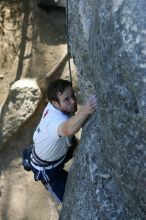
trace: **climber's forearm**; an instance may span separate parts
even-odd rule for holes
[[[73,135],[79,131],[85,121],[89,115],[84,109],[84,108],[85,107],[81,108],[79,112],[75,115],[73,116],[67,121],[61,124],[58,129],[58,133],[62,136],[68,136]]]
[[[96,104],[97,106],[96,97],[94,96],[90,96],[86,104],[81,108],[77,114],[72,117],[67,121],[62,123],[58,128],[58,134],[62,136],[68,136],[73,135],[77,132],[79,131],[79,130],[83,125],[85,121],[91,113],[92,114],[96,109]]]

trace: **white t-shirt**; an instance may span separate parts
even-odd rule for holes
[[[58,159],[62,157],[62,156],[66,154],[70,146],[70,141],[72,137],[73,136],[63,137],[59,137],[57,130],[58,126],[63,122],[69,119],[69,116],[65,114],[57,109],[50,103],[48,103],[48,104],[44,110],[42,117],[35,131],[33,136],[33,140],[35,147],[35,151],[38,156],[43,160],[49,161],[53,161]]]

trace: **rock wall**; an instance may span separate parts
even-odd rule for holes
[[[103,1],[97,0],[70,0],[69,3],[68,15],[70,47],[71,52],[78,70],[79,83],[84,101],[90,93],[95,93],[98,101],[98,108],[95,114],[88,120],[83,129],[81,140],[68,180],[64,200],[62,212],[60,216],[60,220],[100,220],[142,220],[146,219],[146,165],[145,161],[146,155],[146,21],[146,0],[108,0]]]

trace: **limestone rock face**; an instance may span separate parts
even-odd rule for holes
[[[11,86],[9,95],[5,104],[2,109],[0,121],[0,147],[14,134],[15,134],[25,121],[29,119],[32,114],[33,114],[41,99],[41,92],[37,84],[35,79],[30,79],[26,78],[26,79],[19,80],[17,81]]]
[[[95,114],[88,120],[83,129],[81,140],[72,168],[69,174],[63,206],[60,220],[109,220],[142,220],[146,219],[146,152],[146,21],[146,0],[111,0],[107,1],[91,0],[69,0],[69,36],[71,53],[77,66],[80,88],[85,100],[91,92],[96,94],[98,103],[98,108]]]

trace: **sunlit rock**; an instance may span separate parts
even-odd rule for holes
[[[20,127],[21,126],[22,126],[24,122],[30,118],[36,109],[41,99],[41,92],[36,82],[36,79],[30,79],[26,78],[26,79],[19,80],[17,81],[11,86],[9,95],[3,107],[1,112],[0,125],[0,146],[8,140],[11,136],[17,132]]]

